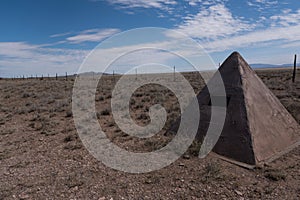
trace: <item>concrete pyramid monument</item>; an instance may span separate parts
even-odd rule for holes
[[[213,151],[228,160],[241,165],[251,166],[269,162],[277,158],[283,154],[291,150],[300,143],[300,126],[280,102],[277,98],[267,87],[246,62],[239,53],[235,52],[228,57],[220,67],[219,71],[224,83],[227,103],[226,116],[224,126],[218,141],[214,147]],[[208,128],[210,121],[210,108],[211,104],[210,95],[206,86],[197,96],[201,113],[199,126],[197,136],[197,140],[203,140]],[[171,131],[177,129],[178,120],[171,128]],[[210,80],[214,81],[214,77]]]

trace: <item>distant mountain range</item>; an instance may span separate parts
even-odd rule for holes
[[[293,64],[285,64],[279,65],[265,64],[258,63],[254,64],[250,64],[250,66],[253,68],[285,68],[289,67],[292,68],[293,66]],[[300,63],[297,63],[297,67],[300,67]]]
[[[255,64],[250,64],[251,68],[257,69],[262,68],[291,68],[291,69],[293,68],[293,64],[285,64],[279,65],[267,64],[257,63],[253,63]],[[89,72],[84,72],[79,74],[82,76],[88,76],[105,75],[113,75],[109,73],[94,72],[92,71]],[[297,63],[297,68],[300,68],[300,63]],[[121,75],[116,73],[115,73],[115,75]]]
[[[79,74],[82,76],[91,76],[96,75],[94,76],[99,75],[112,75],[108,73],[94,72],[90,71],[92,72],[84,72]]]

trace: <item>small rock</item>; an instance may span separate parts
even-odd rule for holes
[[[19,196],[20,200],[24,200],[29,198],[29,195],[27,194],[20,194]]]
[[[180,162],[179,166],[185,166],[185,164],[181,163]]]
[[[237,190],[235,190],[236,193],[241,196],[243,195],[243,193]]]
[[[101,197],[97,200],[105,200],[105,197]]]
[[[147,184],[151,184],[152,182],[152,181],[148,179],[144,182]]]
[[[10,172],[5,170],[3,174],[6,176],[10,175]]]

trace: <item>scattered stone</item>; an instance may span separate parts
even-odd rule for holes
[[[20,194],[19,196],[20,200],[22,200],[29,199],[29,195],[27,194]]]
[[[243,194],[243,193],[237,190],[234,191],[240,196],[244,195]]]

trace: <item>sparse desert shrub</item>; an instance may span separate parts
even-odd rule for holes
[[[31,105],[30,105],[27,111],[28,113],[35,112],[37,109],[35,105],[33,104]]]
[[[102,96],[98,96],[100,97],[96,98],[96,101],[104,101],[104,97]]]
[[[266,170],[264,176],[269,179],[273,181],[285,180],[286,178],[286,176],[282,171],[278,170]]]
[[[140,103],[138,104],[133,108],[138,109],[143,108],[143,104]]]
[[[134,96],[137,97],[141,97],[145,95],[142,93],[135,93]]]
[[[148,97],[144,98],[140,101],[144,103],[146,102],[150,102],[150,98]]]
[[[64,142],[67,143],[73,140],[73,139],[72,135],[69,135],[64,138]]]
[[[140,114],[137,118],[139,120],[144,120],[151,119],[144,113]]]
[[[24,108],[22,108],[18,110],[17,113],[20,114],[25,114],[26,112]]]
[[[187,154],[195,156],[198,156],[202,143],[200,141],[194,140],[190,147],[189,148],[187,152]]]
[[[23,93],[21,97],[23,98],[27,98],[30,97],[30,94],[25,92],[26,93]]]
[[[136,103],[135,99],[130,99],[130,105],[134,105]]]
[[[115,126],[114,122],[109,122],[107,126],[110,127],[111,127]]]
[[[205,167],[204,172],[204,176],[202,180],[204,182],[209,182],[209,181],[221,179],[221,168],[219,163],[215,162],[210,162],[212,163],[208,163]]]
[[[101,112],[100,114],[105,116],[110,114],[110,111],[107,109],[106,109],[102,111]]]
[[[66,112],[66,117],[72,117],[72,111],[70,110]]]

